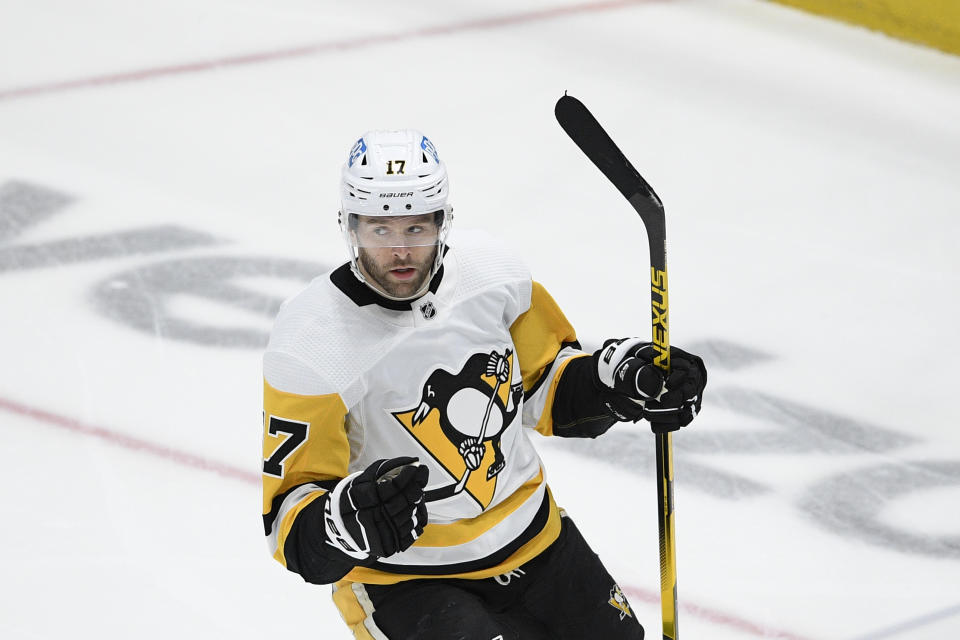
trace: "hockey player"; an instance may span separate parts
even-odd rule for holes
[[[675,430],[688,424],[699,411],[707,374],[700,358],[672,348],[672,370],[667,381],[652,363],[653,347],[637,337],[609,341],[593,355],[581,350],[572,327],[543,286],[533,280],[523,264],[492,241],[474,240],[447,246],[452,217],[446,169],[433,144],[418,131],[369,131],[354,145],[342,170],[340,223],[350,261],[317,279],[281,307],[264,358],[263,520],[273,558],[311,583],[333,585],[333,600],[357,639],[640,639],[644,632],[622,592],[552,495],[529,432],[564,437],[597,437],[619,421],[647,420],[655,432]]]

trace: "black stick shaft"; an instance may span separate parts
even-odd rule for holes
[[[646,229],[649,247],[650,279],[650,300],[652,341],[657,352],[655,362],[666,374],[670,371],[669,348],[669,301],[667,281],[665,213],[662,203],[651,187],[633,166],[586,107],[576,98],[564,94],[557,103],[555,113],[559,123],[570,137],[631,204],[640,216]],[[672,433],[656,434],[656,450],[658,485],[658,518],[660,561],[662,628],[664,640],[678,640],[676,555],[673,480]]]

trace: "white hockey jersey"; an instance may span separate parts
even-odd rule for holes
[[[547,486],[544,469],[529,437],[529,429],[552,435],[551,407],[558,379],[569,360],[582,355],[572,327],[544,288],[533,281],[524,265],[492,241],[474,239],[449,249],[440,272],[432,280],[429,292],[411,303],[392,303],[376,295],[355,278],[347,265],[319,277],[281,308],[263,362],[264,378],[263,513],[272,556],[286,566],[284,543],[299,512],[324,493],[323,481],[336,481],[381,459],[413,455],[430,470],[426,493],[429,521],[421,537],[407,550],[365,566],[354,567],[345,580],[384,585],[411,578],[444,577],[484,578],[502,573],[536,556],[554,541],[560,530],[559,513]],[[460,445],[470,438],[481,440],[484,452],[477,468],[469,469]]]

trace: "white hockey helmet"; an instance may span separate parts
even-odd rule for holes
[[[452,208],[448,202],[448,184],[446,168],[432,142],[419,131],[412,129],[398,130],[376,130],[365,133],[353,146],[341,173],[341,204],[339,223],[349,252],[352,270],[356,277],[384,296],[384,292],[368,283],[358,267],[359,245],[357,235],[351,231],[356,229],[358,216],[387,217],[400,217],[433,213],[437,216],[438,231],[422,239],[406,237],[395,241],[404,246],[421,246],[436,245],[437,253],[433,266],[421,289],[404,300],[416,298],[428,288],[430,281],[440,267],[445,249],[446,238],[452,222]]]

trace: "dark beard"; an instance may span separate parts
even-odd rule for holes
[[[380,268],[367,253],[360,249],[358,257],[358,261],[367,280],[383,293],[395,298],[408,298],[420,291],[431,274],[432,268],[437,255],[437,251],[435,247],[429,257],[422,263],[411,262],[390,264],[384,268]],[[414,267],[418,269],[418,275],[416,279],[409,282],[399,283],[390,282],[387,277],[388,272],[392,269],[401,267]]]

